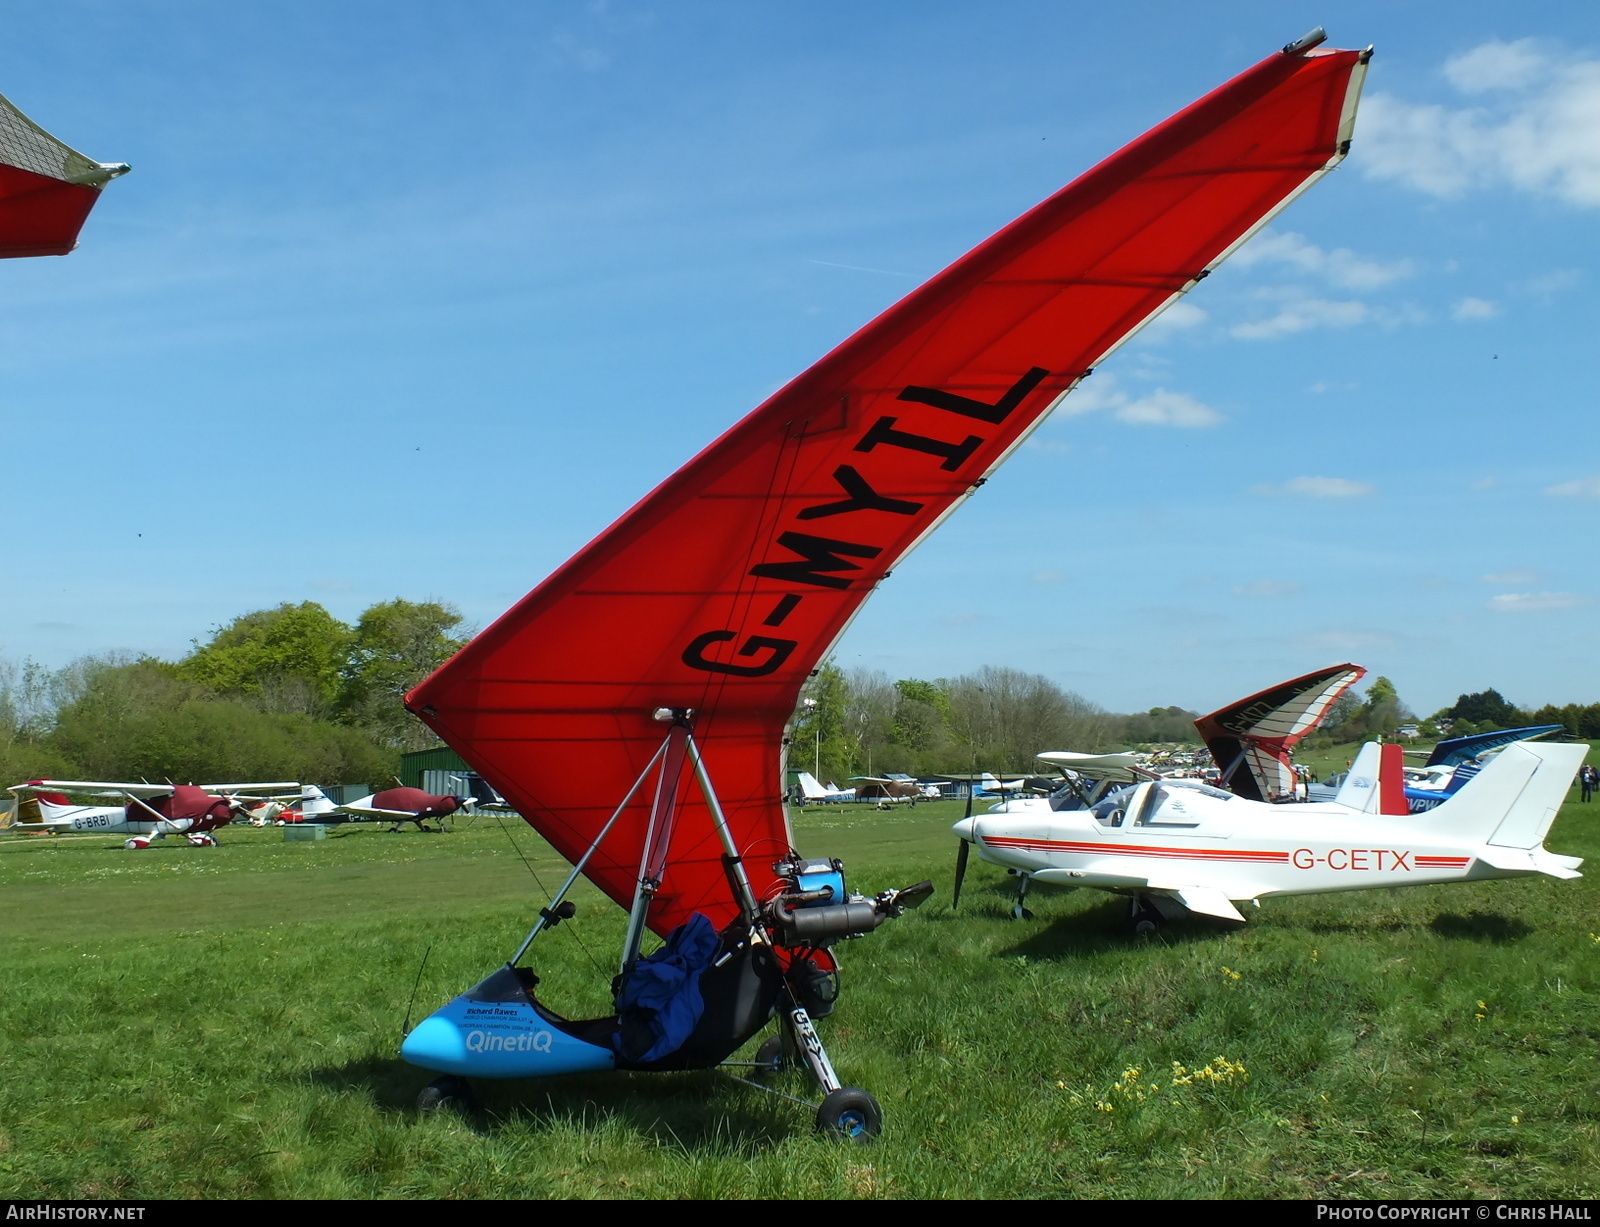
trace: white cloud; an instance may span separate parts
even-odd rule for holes
[[[1387,95],[1374,95],[1364,102],[1356,147],[1358,160],[1372,176],[1397,180],[1429,194],[1452,197],[1472,188],[1507,185],[1524,191],[1552,196],[1579,207],[1600,207],[1600,82],[1600,62],[1545,52],[1533,39],[1510,43],[1491,41],[1446,62],[1444,75],[1458,91],[1473,96],[1483,104],[1458,110],[1435,104],[1415,104]]]
[[[1545,494],[1560,497],[1576,497],[1600,499],[1600,474],[1546,487]]]
[[[1146,330],[1145,335],[1158,335],[1164,331],[1184,331],[1198,326],[1209,320],[1209,315],[1204,309],[1184,300],[1179,300],[1170,306],[1152,321]]]
[[[1383,262],[1365,258],[1344,247],[1329,251],[1309,242],[1300,234],[1266,229],[1253,238],[1229,259],[1233,265],[1246,267],[1265,262],[1283,263],[1317,276],[1340,288],[1358,290],[1376,289],[1413,273],[1414,267],[1410,260]]]
[[[1452,316],[1459,321],[1485,320],[1498,316],[1500,309],[1494,302],[1474,297],[1466,297],[1456,303],[1452,309]]]
[[[1564,269],[1534,276],[1518,283],[1515,288],[1520,292],[1537,298],[1548,299],[1573,286],[1581,279],[1580,271],[1573,269]]]
[[[1059,572],[1051,570],[1037,571],[1032,575],[1033,581],[1046,583],[1057,582],[1061,582],[1065,580],[1066,576]]]
[[[1251,583],[1234,587],[1232,590],[1235,595],[1260,598],[1275,598],[1295,595],[1301,591],[1301,585],[1293,582],[1266,580],[1259,580]]]
[[[1491,476],[1474,481],[1470,484],[1470,488],[1474,490],[1486,490],[1494,488],[1497,484],[1497,479]]]
[[[1115,409],[1114,414],[1118,420],[1131,424],[1146,425],[1163,425],[1190,428],[1214,426],[1224,420],[1223,415],[1189,395],[1158,388],[1148,396],[1129,401]]]
[[[1502,572],[1486,574],[1481,577],[1482,581],[1493,584],[1524,584],[1536,581],[1539,577],[1539,572],[1527,569],[1515,569]]]
[[[1368,496],[1377,493],[1377,487],[1370,483],[1334,477],[1301,476],[1277,485],[1259,485],[1251,488],[1256,493],[1274,495],[1292,495],[1315,498],[1351,498]]]
[[[1095,385],[1080,388],[1065,399],[1055,413],[1067,416],[1078,416],[1106,409],[1118,420],[1128,424],[1172,426],[1187,428],[1209,427],[1224,421],[1224,415],[1187,394],[1159,388],[1145,396],[1134,398],[1119,388],[1114,376],[1107,375]]]
[[[1528,38],[1510,44],[1497,41],[1487,43],[1446,62],[1444,74],[1458,90],[1468,93],[1480,93],[1494,89],[1521,88],[1536,83],[1546,59],[1536,48],[1535,40]]]
[[[1367,304],[1355,301],[1332,301],[1315,298],[1303,298],[1286,303],[1277,314],[1265,320],[1236,325],[1230,330],[1233,336],[1243,339],[1271,339],[1320,327],[1349,327],[1365,322],[1373,315]]]
[[[1566,609],[1587,603],[1590,598],[1578,594],[1559,592],[1544,592],[1540,593],[1506,593],[1497,595],[1490,600],[1487,607],[1498,612],[1537,612]]]

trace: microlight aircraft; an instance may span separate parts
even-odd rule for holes
[[[0,258],[64,255],[75,249],[80,231],[106,183],[131,169],[124,163],[100,163],[83,156],[42,129],[5,98],[0,95]]]
[[[1295,746],[1324,720],[1339,697],[1349,690],[1366,672],[1361,666],[1343,663],[1294,678],[1234,702],[1195,721],[1196,729],[1206,744],[1220,773],[1215,783],[1248,800],[1277,802],[1300,800],[1303,789],[1291,758]]]
[[[297,782],[243,783],[192,785],[46,780],[36,780],[7,789],[18,798],[16,830],[130,835],[123,846],[140,850],[169,834],[181,834],[193,846],[216,846],[214,831],[240,817],[248,819],[251,809],[265,799],[258,794],[281,794],[301,788]],[[73,796],[97,799],[120,798],[119,804],[88,804],[72,800]]]
[[[984,860],[1004,867],[1025,880],[1101,889],[1130,897],[1130,920],[1135,932],[1152,933],[1161,922],[1200,915],[1241,923],[1245,919],[1234,904],[1275,896],[1540,875],[1563,879],[1579,877],[1580,859],[1550,853],[1541,844],[1589,748],[1580,744],[1523,743],[1506,747],[1463,788],[1424,814],[1409,813],[1404,792],[1404,759],[1399,745],[1364,745],[1335,801],[1276,804],[1251,800],[1195,780],[1144,780],[1101,791],[1073,807],[968,817],[953,828],[963,843],[957,871],[956,896],[970,843]]]
[[[783,802],[784,747],[803,684],[889,570],[983,484],[1054,407],[1132,334],[1195,287],[1219,262],[1346,155],[1369,52],[1325,49],[1320,29],[1261,61],[1100,163],[908,295],[768,399],[636,505],[408,695],[405,703],[575,866],[506,965],[420,1023],[403,1041],[402,1058],[445,1075],[422,1094],[432,1105],[469,1093],[464,1078],[715,1067],[778,1017],[782,1059],[807,1069],[825,1093],[816,1120],[823,1132],[863,1139],[879,1131],[879,1105],[865,1090],[841,1085],[812,1021],[835,1007],[834,945],[865,934],[929,896],[931,883],[861,895],[848,890],[840,862],[799,856]],[[542,931],[573,916],[564,894],[581,873],[629,914],[612,1016],[570,1021],[547,1007],[522,960]],[[667,939],[659,952],[641,954],[646,930]]]

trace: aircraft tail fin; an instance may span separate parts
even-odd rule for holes
[[[1523,741],[1506,746],[1467,785],[1430,811],[1414,818],[1419,827],[1487,844],[1481,859],[1496,865],[1495,857],[1510,857],[1520,869],[1530,851],[1540,864],[1532,867],[1559,877],[1570,876],[1559,869],[1571,870],[1573,858],[1558,858],[1544,851],[1541,845],[1589,748],[1584,744],[1542,743]]]
[[[798,773],[798,780],[803,798],[808,799],[819,799],[827,796],[827,790],[823,788],[812,774],[803,771]]]
[[[1335,798],[1335,803],[1363,813],[1375,814],[1379,812],[1379,772],[1382,747],[1377,743],[1367,743],[1361,748]]]

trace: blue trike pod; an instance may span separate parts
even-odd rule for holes
[[[465,1076],[492,1078],[538,1077],[613,1069],[616,1061],[607,1041],[616,1019],[570,1022],[542,1008],[532,996],[532,983],[526,983],[518,970],[506,965],[422,1021],[404,1040],[400,1054],[405,1061],[429,1070]],[[578,1036],[592,1036],[596,1044]]]

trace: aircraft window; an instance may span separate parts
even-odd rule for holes
[[[1091,811],[1098,822],[1111,827],[1120,827],[1124,823],[1127,802],[1132,798],[1133,788],[1123,787],[1109,794],[1092,807]]]
[[[1190,809],[1181,794],[1191,789],[1169,790],[1159,785],[1152,785],[1146,795],[1134,822],[1134,826],[1152,828],[1192,828],[1199,826],[1199,820]]]
[[[1188,791],[1198,792],[1209,797],[1222,800],[1231,800],[1236,799],[1235,794],[1219,788],[1199,783],[1185,783],[1181,785]]]

